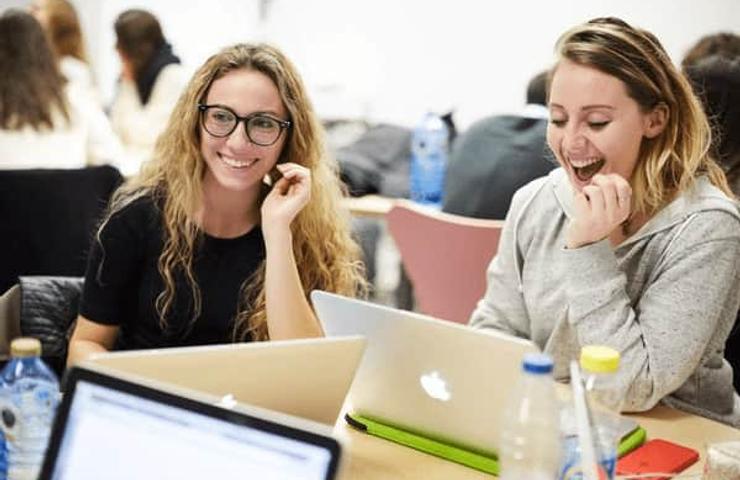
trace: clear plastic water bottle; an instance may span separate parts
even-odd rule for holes
[[[7,477],[8,462],[7,455],[7,446],[4,432],[0,427],[0,480],[5,480]]]
[[[552,480],[556,478],[560,457],[559,436],[559,408],[552,377],[553,361],[549,356],[542,354],[527,354],[522,363],[522,374],[503,413],[499,455],[501,480]]]
[[[618,445],[620,440],[620,413],[624,397],[624,392],[616,374],[619,368],[620,358],[619,352],[609,347],[593,345],[581,348],[580,364],[583,375],[584,387],[592,420],[595,452],[599,462],[599,477],[611,480],[615,478],[615,471]],[[560,475],[560,480],[573,480],[582,478],[581,453],[577,435],[577,430],[573,408],[563,411],[563,464]]]
[[[447,167],[448,149],[448,130],[442,119],[435,114],[427,113],[414,130],[412,138],[410,172],[410,198],[416,202],[437,208],[441,208],[444,186],[444,179]]]
[[[41,359],[41,342],[34,338],[17,338],[11,342],[11,358],[0,374],[0,416],[6,441],[8,461],[7,476],[8,480],[36,479],[42,464],[49,437],[53,419],[59,399],[59,383],[56,376]]]

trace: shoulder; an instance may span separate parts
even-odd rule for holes
[[[100,115],[104,116],[105,114],[100,106],[97,102],[92,91],[79,82],[68,82],[65,88],[65,94],[73,121],[85,124],[94,121],[99,123],[101,120]],[[104,117],[102,120],[107,121]]]
[[[729,241],[740,246],[740,219],[737,215],[722,209],[709,209],[695,212],[686,217],[686,219],[681,225],[681,238],[684,243],[688,243],[693,245],[721,241]]]
[[[76,58],[69,56],[63,56],[59,62],[60,69],[65,77],[72,82],[79,82],[83,85],[87,85],[88,86],[92,84],[92,77],[90,68],[86,63]]]
[[[153,231],[161,228],[161,211],[159,203],[152,194],[143,194],[125,199],[110,212],[107,221],[104,222],[101,228],[102,235],[124,232],[137,236],[145,236]]]
[[[514,195],[512,202],[512,210],[516,209],[519,210],[526,209],[530,213],[538,216],[543,215],[550,215],[556,212],[562,213],[562,209],[557,201],[556,190],[560,184],[562,173],[562,169],[555,169],[550,174],[538,178],[531,181],[519,189]]]
[[[663,229],[680,229],[682,239],[693,239],[698,242],[720,239],[728,236],[740,236],[740,212],[737,201],[727,196],[705,178],[699,178],[691,189],[683,193],[658,213],[654,219],[649,222],[650,230],[657,231]]]
[[[157,77],[156,82],[156,86],[161,85],[171,87],[182,87],[187,83],[188,77],[188,70],[180,64],[169,64],[162,68]]]

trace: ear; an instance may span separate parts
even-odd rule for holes
[[[651,139],[656,137],[661,134],[667,125],[670,113],[668,106],[664,103],[660,102],[645,117],[644,126],[644,136]]]

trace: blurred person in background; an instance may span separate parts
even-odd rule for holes
[[[682,61],[683,70],[701,101],[713,128],[712,152],[726,173],[728,182],[737,198],[740,194],[740,36],[730,33],[718,33],[705,36],[691,48]],[[725,358],[733,367],[733,383],[736,391],[740,391],[740,323],[736,319],[734,328],[725,345]]]
[[[713,153],[725,171],[732,189],[736,196],[740,194],[740,56],[732,60],[718,55],[714,55],[686,68],[686,73],[702,102],[714,129]]]
[[[115,21],[116,48],[120,57],[122,68],[117,92],[110,111],[113,128],[121,139],[126,150],[126,165],[123,170],[127,176],[137,172],[142,162],[150,159],[158,136],[166,126],[170,114],[187,81],[186,75],[177,56],[173,52],[171,46],[166,40],[159,22],[151,12],[138,9],[131,9],[120,14]]]
[[[492,219],[504,219],[508,210],[514,193],[528,182],[545,175],[557,165],[548,155],[545,141],[548,114],[546,106],[546,95],[547,71],[534,76],[528,83],[526,95],[526,105],[518,115],[496,115],[477,121],[454,142],[446,177],[443,211],[469,217]]]
[[[687,53],[682,62],[683,70],[701,101],[713,128],[713,154],[725,171],[728,181],[736,196],[740,194],[740,35],[724,32],[705,36],[699,40]]]
[[[9,169],[54,168],[81,168],[85,166],[107,163],[117,164],[122,154],[120,143],[114,134],[106,116],[89,95],[79,91],[77,86],[68,82],[59,70],[53,51],[39,22],[28,12],[12,9],[5,12],[0,18],[0,123],[0,168]]]
[[[740,36],[731,32],[720,32],[718,33],[710,34],[703,37],[693,45],[685,55],[681,64],[682,69],[686,70],[687,67],[703,59],[711,56],[718,55],[731,60],[733,59],[740,58]]]
[[[97,102],[99,99],[85,50],[84,39],[78,16],[74,6],[67,0],[35,0],[29,9],[45,30],[50,41],[53,50],[58,61],[60,71],[68,81],[78,86],[79,91],[91,93]]]

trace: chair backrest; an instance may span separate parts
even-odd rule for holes
[[[81,169],[61,170],[41,169],[0,171],[0,266],[0,292],[4,292],[18,281],[20,275],[45,275],[82,276],[85,270],[87,253],[96,226],[113,192],[123,180],[119,171],[108,165]]]
[[[486,285],[486,270],[497,249],[503,221],[477,219],[448,214],[417,205],[410,202],[403,201],[396,204],[386,217],[389,230],[400,252],[402,263],[412,283],[419,310],[428,315],[461,323],[467,322],[478,300],[483,296]]]

